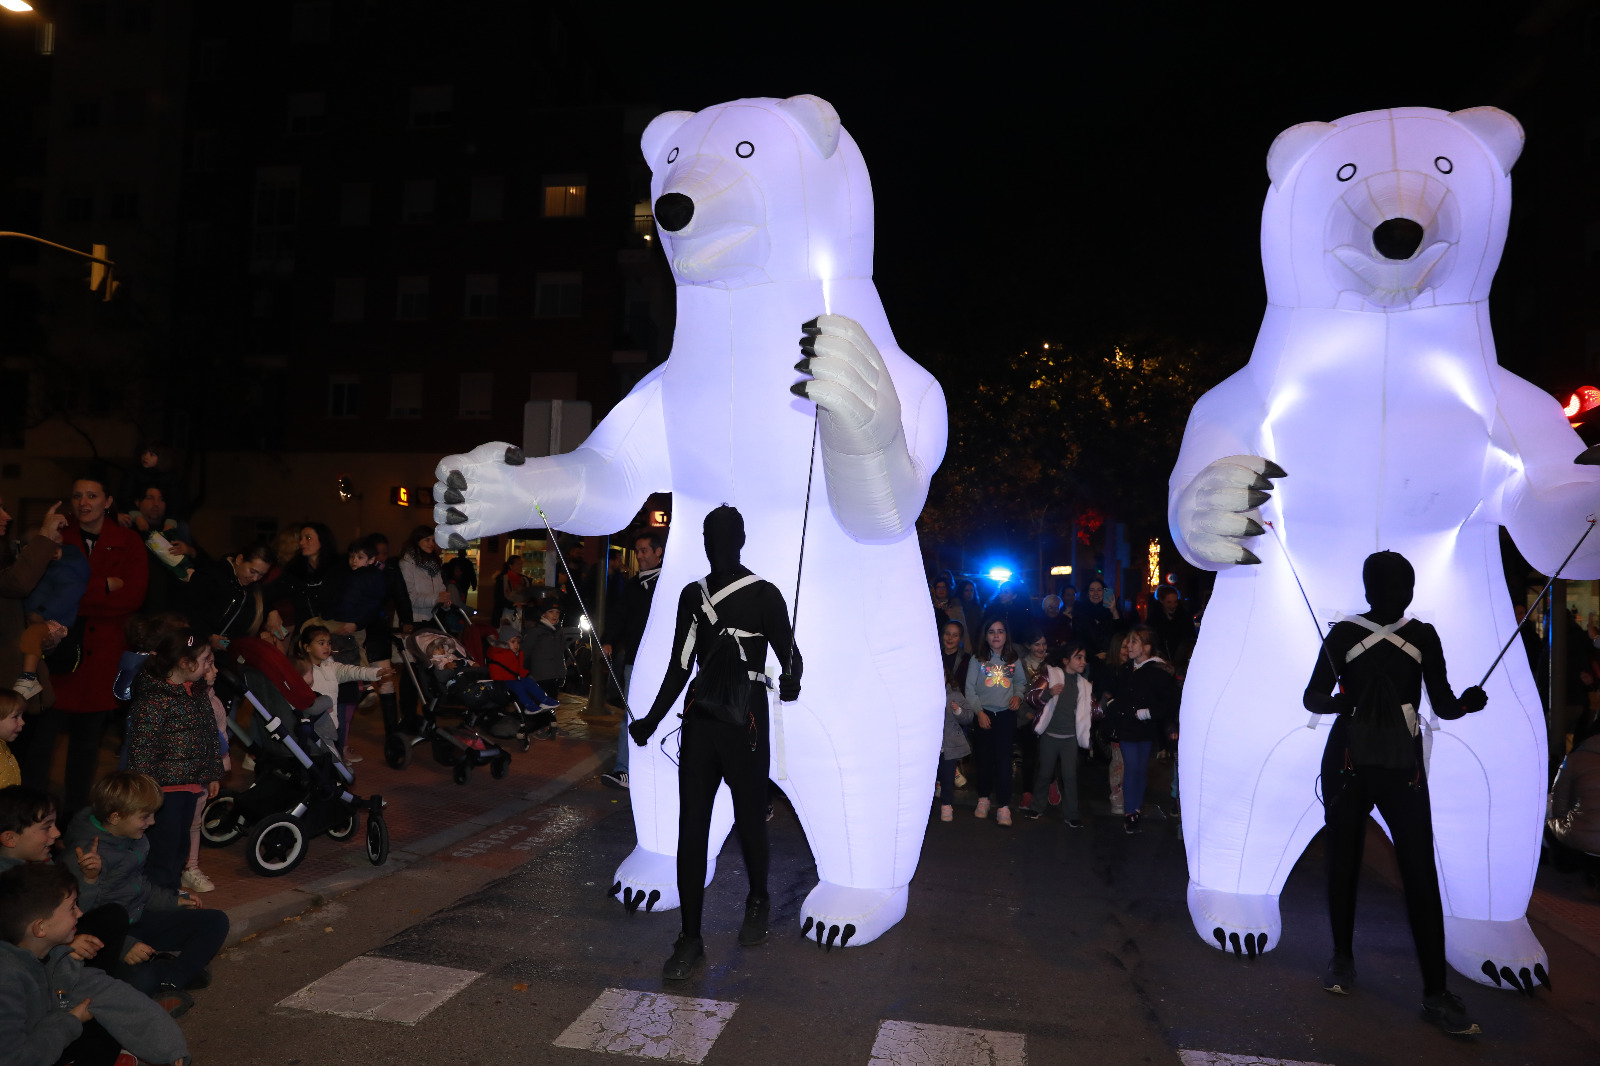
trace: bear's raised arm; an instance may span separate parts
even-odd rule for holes
[[[663,368],[659,367],[645,378],[606,416],[579,448],[568,454],[525,459],[520,450],[502,442],[481,445],[468,454],[445,457],[436,468],[434,516],[440,548],[455,547],[452,535],[466,541],[518,529],[541,527],[546,517],[554,528],[579,535],[607,535],[625,527],[651,492],[671,490],[660,382]]]
[[[1270,480],[1285,474],[1269,457],[1253,455],[1258,426],[1261,406],[1252,379],[1241,370],[1202,396],[1190,414],[1177,462],[1169,481],[1169,526],[1176,547],[1187,561],[1206,570],[1219,570],[1231,565],[1258,563],[1258,558],[1243,542],[1264,533],[1257,508],[1269,498]]]
[[[1499,522],[1507,527],[1519,551],[1538,572],[1551,575],[1583,533],[1589,516],[1600,513],[1600,468],[1575,465],[1574,460],[1586,447],[1567,421],[1556,398],[1504,369],[1500,371],[1493,441],[1498,452],[1506,458],[1504,468],[1489,475],[1500,478],[1500,485],[1489,487],[1489,503]],[[1591,535],[1559,576],[1584,580],[1600,577],[1600,535]]]

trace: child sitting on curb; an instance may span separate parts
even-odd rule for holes
[[[0,690],[0,789],[21,784],[20,767],[9,747],[20,735],[25,723],[23,715],[26,704],[26,699],[13,690]]]

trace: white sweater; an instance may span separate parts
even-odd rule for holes
[[[355,681],[375,681],[379,677],[380,667],[362,667],[339,663],[330,659],[312,667],[311,686],[316,693],[327,696],[337,707],[338,699],[338,687],[341,683]]]

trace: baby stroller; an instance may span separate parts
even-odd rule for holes
[[[360,812],[366,810],[366,855],[373,865],[383,865],[389,854],[389,838],[380,795],[364,799],[349,791],[354,776],[335,751],[316,734],[309,721],[328,699],[317,696],[278,649],[256,638],[236,638],[218,657],[217,693],[230,707],[228,728],[256,758],[255,780],[247,789],[222,791],[205,805],[201,823],[202,844],[221,848],[247,836],[247,859],[252,869],[263,876],[280,876],[293,870],[305,857],[309,840],[322,833],[339,842],[355,836]],[[232,712],[242,698],[255,712],[248,731],[238,724]]]
[[[525,752],[529,743],[523,720],[532,716],[501,686],[489,680],[487,670],[472,659],[457,638],[449,634],[441,624],[421,625],[403,639],[402,656],[405,668],[422,701],[422,728],[416,737],[394,732],[385,739],[385,760],[394,770],[408,767],[413,746],[430,743],[435,762],[452,767],[456,784],[466,784],[471,768],[488,764],[492,777],[503,778],[509,771],[511,755],[500,742],[513,739],[519,740]],[[442,726],[437,719],[441,711],[459,710],[463,718],[457,726]]]

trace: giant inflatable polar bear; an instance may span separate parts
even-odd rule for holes
[[[629,686],[635,713],[648,709],[665,673],[678,590],[709,570],[700,531],[706,512],[726,501],[741,510],[747,527],[743,564],[794,596],[817,411],[817,485],[807,528],[797,636],[805,667],[800,701],[774,705],[773,775],[793,802],[822,879],[803,904],[804,926],[859,946],[902,918],[927,823],[930,777],[938,763],[941,693],[939,656],[914,525],[947,442],[946,408],[938,382],[897,348],[873,282],[873,200],[865,163],[832,107],[814,96],[749,100],[655,117],[642,137],[662,243],[677,281],[677,322],[670,358],[635,387],[574,453],[508,465],[503,442],[441,461],[435,515],[442,543],[542,525],[535,503],[555,528],[584,535],[612,534],[630,522],[650,492],[672,491],[674,523],[657,594]],[[670,723],[646,749],[634,749],[628,775],[638,846],[617,871],[618,893],[657,909],[679,906],[675,872],[679,803]],[[792,394],[802,323],[823,314],[806,389],[816,404]],[[733,819],[726,786],[717,794],[707,880]]]
[[[1551,574],[1580,536],[1600,499],[1600,472],[1572,463],[1583,447],[1554,398],[1498,367],[1489,320],[1490,284],[1504,244],[1510,207],[1510,170],[1522,149],[1522,128],[1502,110],[1401,108],[1294,126],[1272,144],[1261,238],[1268,297],[1265,319],[1248,365],[1201,398],[1191,416],[1170,485],[1169,519],[1180,551],[1194,564],[1219,572],[1183,694],[1180,770],[1192,921],[1205,941],[1275,947],[1281,934],[1277,899],[1294,861],[1324,821],[1316,781],[1329,723],[1308,728],[1300,697],[1319,652],[1319,636],[1289,568],[1291,558],[1323,623],[1365,610],[1361,578],[1364,556],[1381,549],[1397,550],[1413,563],[1417,577],[1413,613],[1438,628],[1456,692],[1476,682],[1516,626],[1503,578],[1497,526],[1504,525],[1533,567]],[[1513,649],[1488,680],[1485,712],[1430,726],[1427,750],[1448,959],[1463,974],[1487,985],[1484,963],[1523,974],[1548,961],[1524,918],[1537,865],[1546,780],[1546,728],[1526,657]],[[1288,473],[1264,513],[1278,536],[1248,522],[1259,472]],[[1563,572],[1566,577],[1600,577],[1600,538],[1591,538]]]

